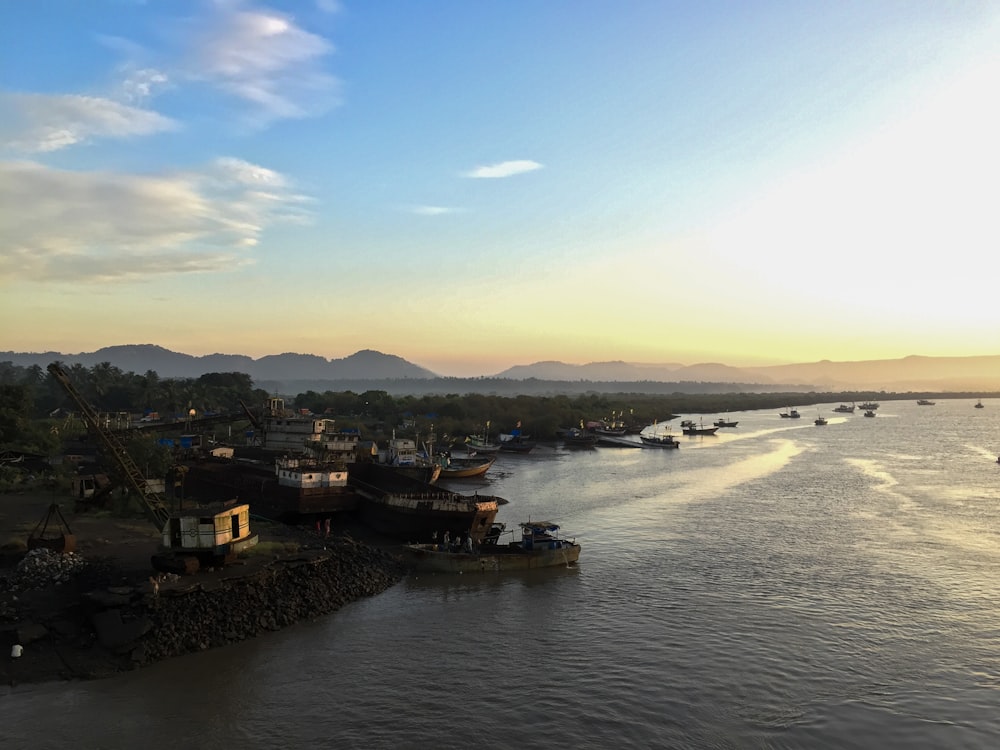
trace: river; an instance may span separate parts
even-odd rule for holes
[[[680,437],[680,450],[606,448],[584,451],[542,445],[526,456],[502,455],[484,481],[449,485],[506,496],[499,518],[511,525],[528,518],[557,520],[583,547],[579,566],[511,574],[411,576],[383,594],[276,634],[101,681],[17,686],[0,692],[0,747],[19,748],[337,747],[368,748],[682,747],[687,748],[993,748],[1000,737],[1000,401],[953,399],[919,407],[914,400],[883,402],[875,419],[832,413],[833,403],[800,408],[800,420],[782,419],[775,410],[730,413],[740,424],[713,437]],[[827,427],[812,424],[818,412],[830,419]]]

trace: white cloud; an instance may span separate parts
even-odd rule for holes
[[[465,176],[473,178],[502,178],[533,171],[541,169],[543,165],[537,162],[529,160],[514,160],[497,163],[492,165],[480,166],[466,173]]]
[[[159,175],[133,175],[108,172],[74,172],[53,169],[34,162],[0,163],[0,234],[5,238],[0,260],[0,281],[51,281],[104,282],[114,279],[149,279],[168,274],[229,271],[252,260],[243,249],[255,246],[264,230],[279,222],[302,222],[308,218],[304,205],[309,199],[291,192],[284,178],[271,170],[235,159],[221,159],[200,171]]]
[[[417,206],[410,209],[414,214],[426,216],[434,216],[454,213],[456,209],[448,207],[425,205]]]
[[[5,93],[0,95],[0,144],[3,148],[23,153],[35,153],[50,152],[96,138],[117,138],[148,135],[174,129],[178,125],[169,118],[154,112],[120,103],[106,98],[74,95],[57,95]]]
[[[221,88],[236,97],[254,105],[265,120],[308,116],[324,110],[332,104],[337,84],[336,79],[322,70],[321,61],[334,50],[327,40],[296,25],[292,17],[268,10],[246,10],[221,4],[216,14],[185,29],[183,39],[189,61],[188,75]]]

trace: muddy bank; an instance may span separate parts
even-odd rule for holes
[[[161,576],[156,580],[121,565],[121,560],[77,557],[78,566],[64,555],[32,562],[53,568],[26,574],[24,562],[0,572],[0,682],[12,685],[66,679],[94,679],[142,667],[172,657],[238,642],[334,611],[352,601],[380,593],[400,580],[405,572],[397,556],[386,549],[343,535],[317,541],[312,547],[285,554],[254,555],[222,569],[200,571],[194,576]]]

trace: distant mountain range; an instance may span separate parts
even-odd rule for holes
[[[648,388],[647,384],[685,384],[677,391],[694,392],[696,383],[718,392],[721,384],[730,384],[735,391],[787,391],[966,392],[1000,392],[1000,355],[971,357],[934,357],[912,356],[899,359],[846,362],[827,361],[758,367],[734,367],[718,363],[687,365],[676,363],[648,364],[613,361],[577,365],[551,361],[516,366],[499,373],[478,378],[454,378],[442,376],[399,357],[367,349],[341,359],[328,359],[312,354],[285,353],[255,359],[244,355],[216,354],[197,356],[174,352],[153,344],[106,347],[90,353],[69,354],[54,352],[32,353],[0,352],[0,361],[24,367],[37,365],[43,368],[53,361],[90,367],[107,362],[125,371],[140,373],[153,370],[162,378],[194,378],[209,372],[240,372],[248,374],[260,388],[287,393],[309,390],[354,390],[368,383],[394,381],[393,392],[451,392],[487,391],[536,393],[548,391],[618,390],[664,392],[664,387]]]

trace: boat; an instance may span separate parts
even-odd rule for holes
[[[981,400],[982,399],[978,400],[974,407],[975,408],[984,408],[984,406]]]
[[[349,486],[349,472],[347,464],[340,462],[323,462],[306,457],[284,456],[257,459],[236,457],[230,452],[224,456],[218,453],[198,457],[184,463],[183,485],[188,493],[217,493],[221,490],[234,495],[250,505],[250,511],[256,516],[282,521],[295,522],[356,510],[359,498]]]
[[[499,452],[525,454],[531,451],[536,445],[535,441],[526,436],[519,434],[519,430],[513,433],[500,435]]]
[[[448,546],[438,543],[411,543],[403,546],[403,558],[416,570],[426,572],[453,573],[478,573],[512,571],[552,567],[568,567],[577,563],[582,547],[574,541],[559,536],[560,525],[549,521],[527,521],[519,524],[521,531],[521,539],[504,543],[491,533],[488,541],[480,544],[467,537],[466,542]]]
[[[622,448],[643,448],[642,443],[633,439],[628,436],[596,435],[598,446]]]
[[[717,426],[705,427],[703,423],[696,426],[688,420],[689,424],[682,428],[684,435],[715,435],[719,428]]]
[[[821,416],[817,416],[813,423],[817,426],[824,426],[828,424],[827,419]]]
[[[800,413],[794,409],[790,409],[789,411],[780,413],[780,417],[785,418],[797,419],[801,417]]]
[[[876,415],[875,411],[871,409],[867,409],[869,410],[866,410],[863,416],[866,417],[875,417]]]
[[[562,438],[565,447],[570,448],[591,448],[597,445],[598,441],[598,435],[578,428],[570,428],[563,431]]]
[[[485,539],[494,522],[500,504],[507,501],[495,496],[465,495],[412,479],[396,472],[392,468],[373,463],[352,465],[349,482],[358,494],[358,513],[362,522],[377,533],[407,542],[428,543],[447,531],[452,537],[468,534],[477,545]]]
[[[920,399],[915,402],[919,405],[924,406],[931,406],[936,404],[934,403],[936,402],[925,399]]]
[[[489,437],[489,432],[490,422],[487,421],[482,432],[477,434],[471,435],[466,438],[465,443],[466,449],[469,454],[491,454],[498,453],[500,449],[499,443],[492,442]]]
[[[673,436],[664,434],[665,435],[639,435],[640,439],[644,445],[654,447],[672,449],[679,448],[680,444]]]
[[[869,402],[862,403],[859,408],[871,411],[877,410],[879,408],[880,404],[876,402],[868,401]]]
[[[479,477],[483,475],[490,469],[497,459],[495,455],[458,457],[453,457],[449,452],[438,453],[438,462],[440,466],[440,479],[449,479]]]
[[[853,403],[849,406],[845,404],[841,404],[837,407],[833,409],[834,412],[845,413],[853,413],[856,407]]]
[[[385,450],[376,450],[375,461],[381,465],[391,467],[400,473],[418,480],[432,484],[437,481],[442,471],[442,467],[440,463],[428,459],[418,453],[416,440],[409,438],[398,438],[394,430]]]
[[[720,418],[713,423],[715,427],[724,428],[734,428],[738,426],[738,421],[729,421]]]
[[[620,437],[628,434],[628,429],[623,422],[616,420],[606,421],[602,420],[587,422],[585,426],[587,430],[599,436],[605,436]]]

